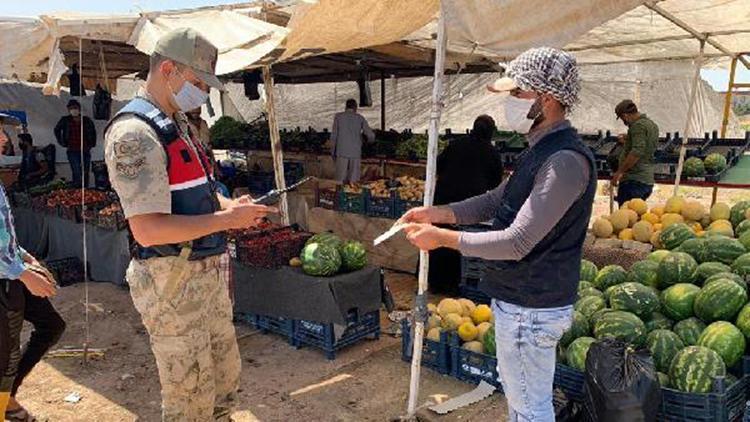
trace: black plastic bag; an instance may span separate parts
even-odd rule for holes
[[[587,355],[584,388],[584,405],[590,417],[594,420],[612,422],[655,421],[661,402],[661,392],[654,363],[647,349],[636,350],[622,341],[606,338],[591,345]]]
[[[98,84],[97,85],[95,91],[93,102],[93,111],[94,119],[99,120],[110,120],[112,99],[111,94]]]

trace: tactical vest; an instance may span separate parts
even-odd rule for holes
[[[140,96],[130,102],[117,113],[110,124],[125,116],[133,116],[143,121],[156,131],[167,156],[167,169],[171,199],[171,209],[173,215],[199,215],[212,214],[220,209],[214,186],[213,171],[205,151],[199,142],[192,142],[181,137],[176,123],[152,103]],[[222,254],[226,248],[226,241],[222,234],[215,233],[192,241],[192,252],[189,259],[194,260]],[[146,259],[154,257],[178,256],[184,245],[180,244],[168,244],[149,247],[137,245],[133,253],[135,259]]]
[[[515,169],[506,186],[501,203],[494,219],[493,230],[503,230],[511,225],[520,209],[531,193],[539,170],[549,157],[558,152],[565,150],[575,151],[585,157],[590,166],[590,177],[585,191],[572,205],[551,231],[520,261],[490,261],[484,278],[480,281],[479,288],[491,297],[520,306],[532,308],[552,308],[570,305],[575,302],[579,280],[582,251],[596,191],[597,176],[594,157],[589,149],[581,141],[576,131],[570,128],[549,134],[519,156]]]

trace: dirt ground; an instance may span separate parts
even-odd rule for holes
[[[386,421],[405,413],[410,375],[409,365],[401,360],[401,340],[385,334],[377,341],[365,341],[340,352],[334,361],[327,361],[321,352],[311,349],[295,349],[278,336],[261,334],[243,325],[237,325],[237,332],[243,363],[240,397],[241,411],[235,417],[239,421]],[[159,383],[146,332],[126,290],[109,283],[89,283],[91,303],[90,322],[91,347],[107,349],[105,359],[91,361],[85,366],[80,358],[47,358],[36,367],[19,392],[19,400],[42,421],[107,421],[158,421],[160,417]],[[81,347],[84,338],[83,283],[62,288],[54,303],[68,323],[68,328],[58,347]],[[425,419],[439,421],[497,421],[505,418],[505,400],[499,393],[484,401],[441,418],[425,409]],[[438,402],[471,390],[472,386],[423,368],[420,403]],[[390,273],[388,279],[399,308],[408,310],[416,285],[415,277]],[[80,402],[71,403],[64,400],[74,392],[80,396]],[[382,312],[382,328],[391,324]]]

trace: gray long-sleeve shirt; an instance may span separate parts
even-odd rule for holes
[[[588,160],[582,155],[574,151],[564,150],[551,155],[537,173],[532,191],[510,226],[503,230],[478,233],[461,232],[458,248],[463,255],[495,260],[519,260],[525,257],[554,227],[578,198],[585,192],[591,172]],[[507,180],[497,188],[483,195],[450,205],[459,224],[472,224],[486,221],[494,217],[497,209],[501,203]],[[541,132],[528,135],[530,146],[534,145],[547,135],[570,127],[570,123],[566,120]]]
[[[375,136],[366,119],[361,115],[351,110],[346,111],[335,115],[334,121],[332,126],[331,139],[334,150],[333,155],[338,157],[347,158],[353,158],[357,159],[361,158],[362,136],[364,135],[368,141],[373,141]]]

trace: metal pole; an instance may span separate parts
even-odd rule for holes
[[[734,88],[735,73],[738,59],[737,57],[734,57],[731,62],[730,73],[727,91],[725,97],[722,125],[721,126],[721,138],[725,137],[730,115],[731,105],[732,92]]]
[[[700,72],[703,60],[705,41],[701,40],[700,43],[700,52],[695,64],[695,71],[691,89],[691,93],[683,136],[676,173],[673,195],[677,196],[680,184],[683,167],[686,151],[686,146],[688,141],[690,125],[690,122],[693,115],[694,107],[697,94],[698,82],[700,78]]]
[[[265,94],[266,96],[266,109],[268,117],[269,128],[275,180],[277,189],[282,189],[286,187],[283,162],[283,152],[280,137],[275,108],[275,102],[273,90],[274,84],[270,66],[263,66],[262,70]],[[279,203],[282,224],[288,226],[290,223],[289,209],[288,204],[287,195],[283,194]]]
[[[83,352],[83,361],[84,365],[88,364],[88,353],[90,341],[89,293],[88,276],[87,232],[87,225],[84,217],[82,224],[82,239],[84,270],[84,304],[85,308],[84,313],[85,318]],[[84,158],[84,117],[82,112],[80,118],[80,136],[81,148],[80,155],[81,191],[81,209],[82,215],[85,208],[85,182],[88,176],[86,169]],[[83,59],[82,54],[82,39],[79,37],[79,59],[78,63],[79,77],[79,90],[83,94],[84,88],[82,64]]]
[[[437,40],[431,109],[428,136],[428,156],[426,172],[426,179],[424,197],[424,206],[432,206],[435,187],[436,163],[438,152],[438,139],[440,119],[443,106],[442,100],[444,68],[446,48],[446,32],[444,12],[440,10],[437,32]],[[415,318],[414,338],[411,368],[411,374],[410,391],[408,405],[408,415],[411,419],[415,416],[419,391],[419,387],[424,327],[424,321],[419,318]],[[429,256],[427,252],[420,250],[420,260],[418,286],[418,293],[416,303],[417,308],[426,306],[425,293],[427,289],[427,280],[429,265]],[[426,308],[414,314],[417,315],[426,312]]]
[[[381,97],[380,95],[381,114],[380,116],[381,130],[384,131],[386,130],[386,111],[385,76],[382,72],[381,74],[380,85],[380,91]]]

